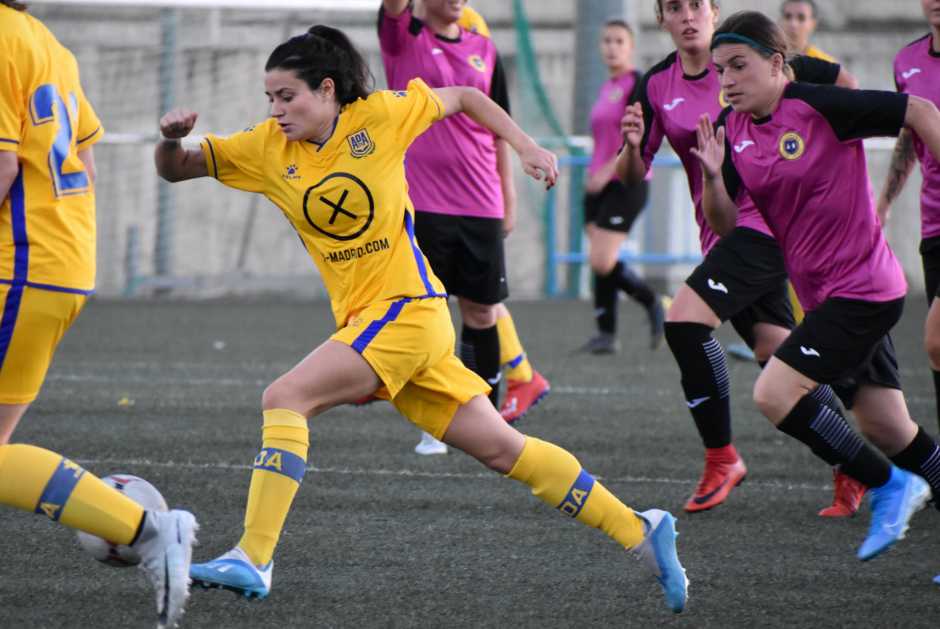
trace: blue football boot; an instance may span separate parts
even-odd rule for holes
[[[858,551],[858,558],[864,561],[872,559],[888,549],[905,536],[910,518],[925,505],[931,494],[930,489],[926,482],[918,476],[892,465],[890,480],[883,487],[870,489],[872,514],[869,533]]]
[[[646,537],[634,550],[656,577],[662,587],[667,605],[675,613],[683,612],[687,599],[688,581],[685,570],[679,561],[676,548],[676,539],[675,518],[668,512],[655,509],[636,514],[646,523]]]
[[[250,599],[255,598],[260,600],[265,598],[270,594],[273,566],[273,560],[265,566],[255,566],[241,548],[236,547],[219,557],[206,563],[192,564],[190,574],[193,585],[208,589],[212,588],[229,590]]]

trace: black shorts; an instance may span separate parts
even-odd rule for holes
[[[775,356],[802,374],[820,383],[831,385],[846,407],[851,409],[857,389],[862,385],[868,384],[901,390],[897,359],[889,331],[900,320],[904,302],[903,298],[887,302],[870,302],[841,298],[829,298],[813,311],[807,313],[804,319],[775,352]]]
[[[753,330],[756,323],[767,323],[790,329],[796,325],[787,289],[787,277],[782,253],[775,239],[752,229],[738,227],[725,236],[711,249],[702,262],[685,281],[706,303],[723,322],[729,320],[742,339],[752,348],[756,345]]]
[[[508,287],[506,279],[502,219],[456,216],[416,211],[415,232],[419,246],[428,259],[434,273],[440,278],[448,293],[482,304],[493,305],[501,302],[508,297]]]
[[[617,180],[608,183],[598,194],[586,194],[584,198],[584,224],[592,223],[601,228],[609,230],[627,233],[631,228],[636,218],[646,205],[649,193],[649,183],[645,180],[638,184],[627,186]]]
[[[922,258],[927,299],[929,305],[935,297],[940,297],[940,236],[935,236],[921,241],[920,246],[920,251]]]

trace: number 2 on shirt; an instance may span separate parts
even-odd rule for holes
[[[59,120],[59,125],[54,142],[49,153],[48,161],[56,197],[85,193],[89,186],[89,178],[82,165],[82,171],[66,173],[62,171],[65,162],[72,152],[73,126],[65,102],[54,84],[43,84],[36,89],[31,98],[30,113],[33,126],[39,126]],[[77,103],[74,94],[70,92],[69,96],[73,111],[77,112]]]

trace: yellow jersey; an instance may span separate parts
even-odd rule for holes
[[[466,30],[477,33],[487,38],[491,37],[490,31],[483,17],[477,12],[469,6],[465,6],[458,21],[458,25]]]
[[[298,234],[320,272],[329,295],[338,330],[346,325],[353,316],[374,302],[404,298],[442,297],[447,294],[416,243],[414,232],[414,209],[407,190],[404,157],[411,142],[444,114],[443,103],[421,79],[413,79],[404,91],[379,91],[344,107],[338,116],[331,137],[324,143],[288,140],[273,118],[225,138],[209,134],[201,144],[209,174],[230,187],[263,194],[281,209]]]
[[[808,45],[806,49],[803,54],[807,56],[823,60],[832,63],[837,63],[836,59],[828,54],[812,45]]]
[[[102,139],[103,129],[80,84],[78,66],[74,57],[39,20],[23,12],[0,5],[0,123],[0,150],[17,152],[19,173],[0,209],[0,283],[82,293],[92,292],[95,281],[95,206],[94,185],[77,154]]]

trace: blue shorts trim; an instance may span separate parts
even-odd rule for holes
[[[354,350],[361,354],[378,333],[389,323],[395,320],[403,309],[404,305],[412,301],[412,298],[404,298],[392,303],[385,315],[380,319],[372,321],[367,327],[353,342],[351,346]]]

